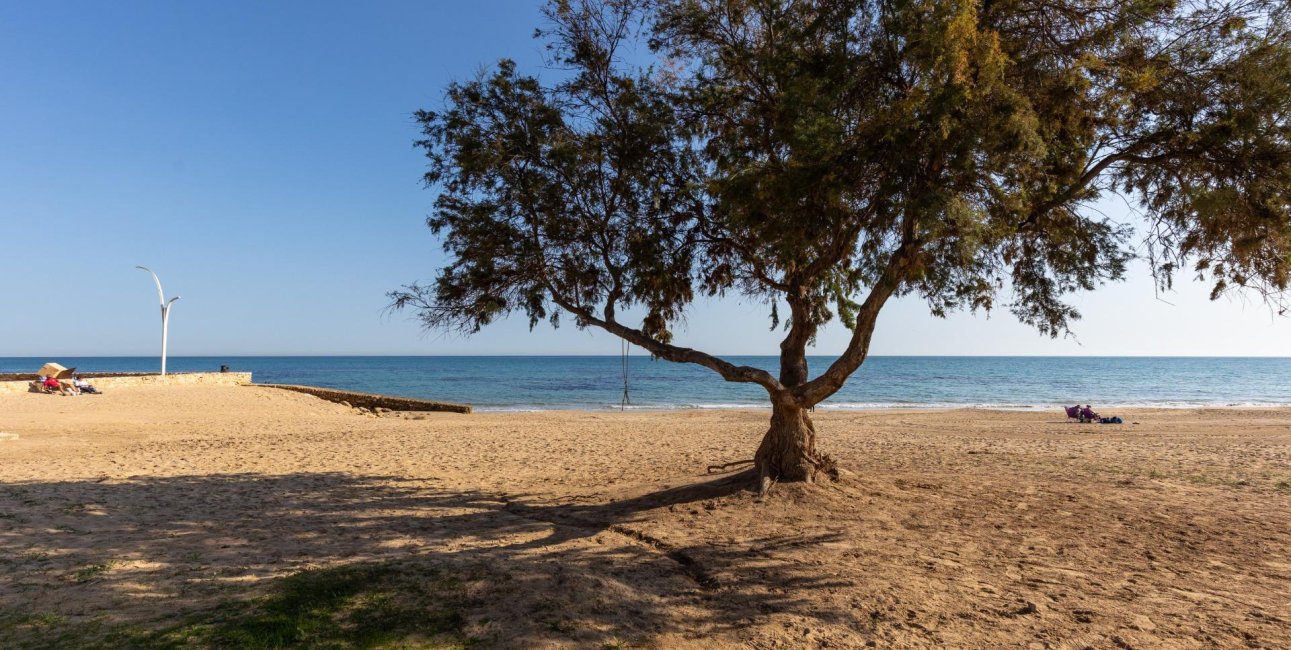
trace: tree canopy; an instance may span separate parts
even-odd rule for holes
[[[777,409],[806,409],[833,394],[864,361],[878,313],[891,296],[917,294],[937,316],[959,309],[992,309],[1003,295],[1012,314],[1050,336],[1063,335],[1079,316],[1066,297],[1121,278],[1137,250],[1145,253],[1162,288],[1182,274],[1213,283],[1215,298],[1234,287],[1251,287],[1279,306],[1291,275],[1291,13],[1285,0],[558,0],[549,4],[543,37],[556,68],[538,77],[505,60],[474,79],[449,86],[443,107],[417,113],[429,166],[424,180],[439,192],[428,225],[441,237],[452,261],[430,285],[413,284],[391,294],[395,307],[412,307],[427,326],[471,332],[518,310],[533,324],[568,313],[579,327],[600,327],[664,359],[705,365],[729,380],[762,384]],[[674,342],[673,328],[698,296],[732,295],[766,302],[783,334],[779,375],[734,364]],[[845,352],[818,376],[810,377],[804,351],[821,326],[837,318],[853,332]],[[1107,196],[1120,196],[1142,214],[1142,228],[1108,218],[1091,207]],[[781,465],[760,463],[772,476],[798,476]],[[619,317],[629,307],[646,314],[639,324]]]

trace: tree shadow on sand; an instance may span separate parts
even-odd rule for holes
[[[0,545],[4,574],[0,582],[0,645],[23,646],[48,637],[51,629],[90,622],[160,630],[233,601],[273,597],[282,577],[302,571],[359,563],[380,567],[428,567],[456,575],[451,598],[460,604],[461,632],[489,646],[524,646],[546,643],[588,645],[696,642],[707,634],[738,635],[752,620],[767,613],[793,611],[802,616],[863,629],[867,623],[848,609],[806,602],[804,596],[818,590],[850,587],[819,567],[770,561],[778,546],[828,543],[832,535],[799,533],[731,543],[678,532],[673,511],[695,512],[720,500],[753,499],[743,475],[687,484],[605,503],[537,503],[537,496],[444,490],[432,479],[316,473],[281,475],[242,474],[91,481],[11,483],[0,487]],[[341,642],[335,647],[368,647]]]

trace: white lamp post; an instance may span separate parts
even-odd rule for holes
[[[158,277],[155,273],[146,267],[140,266],[135,267],[149,272],[152,276],[157,288],[161,312],[162,322],[161,372],[162,377],[166,375],[167,342],[168,334],[168,324],[170,308],[181,297],[177,296],[166,302],[163,290]]]

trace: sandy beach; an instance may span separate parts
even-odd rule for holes
[[[197,622],[230,605],[272,597],[292,574],[354,566],[377,576],[438,576],[428,597],[442,625],[400,641],[407,647],[595,648],[1010,647],[1096,648],[1291,647],[1291,409],[1119,410],[1125,425],[1070,425],[1058,411],[1039,413],[962,410],[906,412],[817,412],[820,445],[846,470],[841,482],[815,486],[779,485],[761,502],[738,474],[707,474],[707,465],[749,458],[766,426],[765,411],[573,412],[372,415],[306,395],[259,387],[145,386],[96,396],[0,395],[0,431],[19,435],[0,442],[0,647],[82,647],[203,643]]]

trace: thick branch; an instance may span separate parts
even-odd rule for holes
[[[613,319],[613,308],[607,308],[607,319],[598,318],[588,309],[581,307],[557,294],[548,287],[554,302],[574,315],[587,324],[594,325],[648,351],[653,355],[668,361],[700,365],[715,371],[728,381],[743,383],[754,383],[762,386],[773,395],[782,394],[785,389],[772,375],[763,370],[747,366],[738,366],[703,352],[660,342],[639,330],[625,326]]]
[[[861,227],[873,210],[872,205],[862,217],[855,220],[855,224],[834,240],[830,247],[802,270],[789,275],[790,283],[784,288],[790,309],[789,331],[781,343],[781,359],[780,382],[790,388],[799,386],[807,381],[809,372],[805,354],[805,347],[817,332],[817,324],[814,319],[813,304],[805,288],[816,286],[817,277],[840,262],[854,249]]]
[[[790,321],[789,332],[780,344],[781,356],[780,382],[791,389],[807,381],[808,369],[805,357],[805,347],[816,330],[812,317],[810,304],[799,287],[796,292],[789,294],[787,298],[790,309]]]
[[[867,356],[872,334],[879,314],[887,299],[895,293],[904,280],[917,252],[917,244],[908,231],[902,244],[892,255],[882,274],[872,287],[869,294],[857,313],[853,333],[846,350],[826,371],[816,378],[790,390],[796,401],[803,406],[814,406],[839,390],[854,371],[858,369]]]

